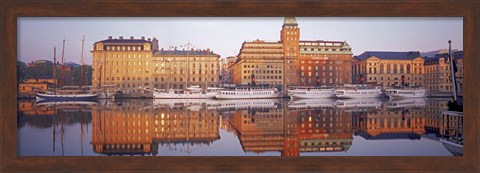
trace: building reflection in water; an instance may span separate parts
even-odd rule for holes
[[[217,112],[213,110],[207,110],[204,104],[196,105],[191,105],[186,103],[162,104],[152,104],[151,100],[140,101],[136,100],[129,102],[124,102],[122,105],[110,110],[103,110],[99,109],[92,112],[92,130],[93,128],[92,142],[95,152],[110,155],[143,155],[147,154],[157,155],[158,151],[158,145],[172,145],[183,144],[189,146],[209,144],[220,138],[218,129],[219,127],[219,118]],[[190,152],[188,148],[184,152]]]
[[[83,141],[83,131],[88,129],[87,124],[91,123],[92,135],[91,144],[95,153],[106,155],[159,155],[159,146],[175,152],[183,152],[189,154],[197,148],[208,146],[220,139],[219,128],[236,136],[244,152],[261,154],[267,152],[276,152],[284,156],[297,156],[307,152],[347,152],[352,145],[354,136],[359,136],[367,140],[377,140],[400,139],[415,140],[426,137],[438,140],[443,137],[459,141],[462,137],[463,118],[441,116],[441,112],[446,109],[447,99],[430,99],[421,99],[382,100],[378,99],[349,99],[345,100],[331,99],[317,99],[285,100],[277,99],[235,100],[128,100],[116,102],[101,99],[101,103],[38,103],[23,101],[18,103],[19,128],[28,124],[35,127],[52,128],[54,141],[56,133],[60,133],[63,141],[63,124],[81,123],[81,131],[79,135]]]
[[[382,107],[372,106],[377,104],[381,105],[382,101],[381,100],[366,102],[362,101],[358,103],[366,103],[362,105],[358,105],[358,107],[365,107],[361,109],[356,109],[352,111],[353,123],[355,134],[361,136],[367,140],[388,139],[420,139],[420,136],[425,133],[425,116],[423,116],[425,112],[425,99],[421,98],[419,99],[409,99],[393,100],[387,101]]]

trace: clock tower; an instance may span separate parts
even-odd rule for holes
[[[297,69],[297,60],[300,53],[299,45],[300,31],[295,17],[285,17],[281,32],[281,41],[283,45],[284,54],[283,61],[284,64],[283,69],[283,92],[286,93],[287,87],[290,85],[297,85],[299,80]]]

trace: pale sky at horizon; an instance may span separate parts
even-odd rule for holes
[[[259,39],[269,41],[279,41],[281,28],[284,21],[283,17],[151,17],[138,18],[130,17],[93,17],[89,18],[83,17],[19,17],[17,28],[18,59],[25,62],[42,59],[53,61],[53,46],[57,47],[57,59],[61,57],[62,41],[66,38],[65,54],[66,62],[73,62],[80,63],[82,38],[85,34],[85,42],[84,55],[86,64],[91,64],[91,51],[94,42],[107,39],[109,35],[117,39],[120,35],[127,39],[133,36],[138,39],[142,36],[148,38],[156,37],[159,41],[159,47],[166,49],[170,46],[176,46],[183,45],[189,42],[199,49],[205,49],[209,48],[223,58],[236,55],[240,49],[243,42]],[[297,17],[297,22],[300,29],[300,40],[315,40],[346,41],[351,46],[354,55],[358,55],[366,51],[417,51],[424,52],[448,48],[448,40],[452,40],[452,49],[463,50],[463,19],[459,17]]]

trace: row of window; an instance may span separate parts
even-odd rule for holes
[[[106,46],[107,50],[111,50],[116,51],[114,50],[121,51],[119,50],[124,51],[139,51],[143,50],[143,46]]]
[[[303,77],[305,76],[305,72],[302,71],[301,74],[302,78]],[[308,72],[308,76],[312,77],[310,76],[312,76],[312,72]],[[319,76],[319,72],[315,72],[315,76],[319,77],[317,76]],[[333,73],[331,72],[329,72],[329,76],[332,77],[333,75]],[[341,76],[342,74],[341,72],[335,74],[339,74],[336,76]],[[323,71],[322,76],[325,76],[325,72],[324,73]]]
[[[328,51],[338,51],[336,50],[341,51],[351,51],[351,49],[334,49],[324,48],[326,49],[316,48],[318,49],[313,48],[307,49],[309,48],[303,48],[304,51],[316,51],[314,50],[319,51],[323,51],[321,50]]]
[[[334,69],[338,70],[342,70],[342,67],[340,66],[338,66]],[[306,69],[311,70],[312,70],[312,66],[306,66],[309,67]],[[319,70],[319,66],[315,66],[315,70]],[[334,68],[330,65],[328,69],[331,70]],[[326,67],[324,66],[322,66],[322,70],[326,70]],[[305,70],[304,66],[301,66],[301,70]]]
[[[390,67],[391,66],[387,66],[386,71],[386,73],[395,74],[399,73],[402,74],[405,72],[405,71],[402,66],[398,72],[398,70],[394,65],[393,72]],[[369,74],[383,74],[385,73],[383,66],[380,66],[378,73],[377,72],[377,68],[372,68],[370,67],[368,71]],[[362,71],[360,67],[354,66],[354,72],[356,72],[356,74],[360,74],[365,72],[366,71],[365,67]],[[420,68],[414,68],[414,73],[412,74],[422,74],[422,69]],[[406,74],[411,74],[411,72],[410,67],[407,67],[406,72]]]
[[[282,70],[262,70],[264,71],[260,70],[244,70],[244,74],[248,73],[259,74],[282,74]]]
[[[94,58],[98,59],[109,58],[109,59],[114,58],[124,58],[124,59],[126,58],[131,59],[129,58],[134,58],[134,59],[138,57],[138,58],[142,58],[142,54],[135,54],[130,53],[126,54],[105,54],[107,55],[103,54],[94,54]],[[150,57],[147,53],[145,57],[148,58]]]
[[[272,94],[272,92],[251,92],[253,93],[249,92],[220,92],[224,95],[265,95]]]
[[[250,64],[242,66],[245,68],[260,68],[258,67],[263,68],[280,68],[283,66],[279,65],[275,65],[277,66],[273,65],[259,65],[261,66],[257,65],[248,65]]]
[[[377,80],[377,77],[372,77],[374,78],[370,77],[369,76],[369,80]],[[420,77],[416,78],[418,77],[414,77],[414,80],[418,80],[416,79],[421,80],[423,79]],[[396,77],[392,80],[400,80],[400,79]],[[406,81],[410,80],[410,77],[408,77],[407,76]],[[384,77],[380,77],[380,80],[384,80]],[[385,79],[389,80],[392,78],[388,77]]]
[[[129,78],[131,77],[121,77],[123,78],[117,77],[106,77],[106,81],[115,81],[115,78],[118,81],[125,81],[126,78],[128,82],[129,81],[131,80],[134,81],[135,79],[135,77]],[[177,81],[177,77],[172,77],[174,78],[170,78],[175,82]],[[196,79],[196,77],[191,77],[191,81],[195,81]],[[215,81],[215,79],[214,77],[210,77],[210,81]],[[136,77],[137,81],[140,81],[141,79],[141,77]],[[163,82],[164,80],[165,82],[164,77],[161,77],[160,80],[161,81]],[[180,77],[179,80],[180,82],[183,81],[183,77]],[[198,81],[202,81],[202,77],[198,77]],[[149,79],[149,77],[145,77],[145,81],[148,81]],[[155,81],[159,81],[158,79],[160,78],[156,77],[155,76]],[[205,78],[203,79],[208,81],[208,77],[203,77]],[[97,80],[100,81],[100,78]]]
[[[259,79],[282,79],[282,76],[257,76],[254,78]],[[243,79],[251,79],[251,76],[249,75],[245,76],[244,75]]]

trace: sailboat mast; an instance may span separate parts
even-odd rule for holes
[[[186,70],[187,72],[186,77],[187,79],[185,80],[186,84],[185,85],[185,89],[188,87],[189,73],[190,72],[189,67],[189,48],[190,44],[188,41],[187,46],[187,55],[186,53],[187,57],[186,55],[187,61],[187,65],[186,63],[187,70]]]
[[[62,54],[62,58],[61,63],[62,63],[61,78],[61,85],[63,88],[64,84],[64,70],[65,72],[64,58],[65,42],[65,38],[63,41]]]
[[[170,66],[170,62],[171,50],[172,46],[169,46],[168,55],[168,60],[167,60],[169,63],[169,75],[170,76],[166,77],[167,85],[167,87],[165,91],[168,91],[170,88],[170,77],[172,73],[172,67]],[[164,69],[162,70],[166,70],[166,66],[167,66],[165,62],[165,58],[164,60]]]
[[[449,54],[451,69],[450,67],[451,73],[451,77],[452,85],[454,93],[454,101],[457,101],[457,91],[455,75],[453,58],[451,48],[451,40],[448,41],[449,45]]]
[[[84,43],[85,37],[83,36],[82,42],[81,57],[81,61],[80,76],[80,87],[84,86],[83,85],[84,79],[83,81],[83,76],[84,60],[84,54],[83,56],[84,50]]]
[[[209,54],[210,52],[208,48],[207,50],[207,57],[205,58],[206,60],[207,69],[206,67],[207,75],[205,81],[205,91],[207,91],[208,85],[209,71],[209,69],[210,65],[208,60],[209,58]]]

